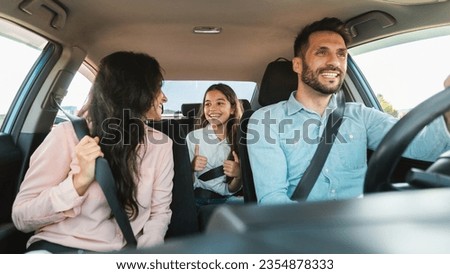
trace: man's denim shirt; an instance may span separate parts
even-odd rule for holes
[[[316,113],[307,109],[295,99],[295,90],[288,100],[259,109],[249,119],[247,138],[249,155],[253,174],[258,202],[263,203],[291,203],[290,199],[301,177],[310,163],[318,145],[321,136],[331,112],[336,109],[336,96],[333,95],[323,117]],[[343,121],[327,159],[315,185],[308,197],[307,201],[330,200],[353,198],[362,196],[363,192],[364,177],[367,169],[367,149],[375,150],[385,135],[398,120],[390,115],[357,103],[346,103]],[[434,161],[442,153],[450,149],[450,137],[442,116],[426,126],[412,142],[403,156],[421,160]]]

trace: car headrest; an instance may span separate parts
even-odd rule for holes
[[[195,117],[198,115],[201,105],[201,103],[185,103],[187,104],[182,104],[181,109],[183,116],[191,118],[191,117]],[[244,111],[250,109],[251,109],[251,105],[249,101],[246,99],[240,99],[240,101],[242,105]]]
[[[187,104],[182,104],[181,109],[183,116],[188,117],[196,117],[197,113],[198,114],[200,107],[201,104],[199,103],[185,103]]]
[[[297,73],[293,71],[292,66],[292,62],[284,58],[278,58],[277,60],[270,62],[267,66],[261,82],[258,101],[261,106],[265,106],[277,103],[284,100],[288,99],[292,91],[297,89],[298,82],[298,78]]]
[[[246,99],[240,99],[241,105],[242,103],[243,111],[251,109],[251,105],[249,101]]]

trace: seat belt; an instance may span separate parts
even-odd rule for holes
[[[225,166],[221,165],[206,172],[200,175],[198,178],[199,179],[205,182],[222,176],[225,175],[223,169],[224,167]]]
[[[126,247],[137,247],[137,242],[131,227],[128,217],[120,203],[117,197],[117,191],[114,178],[110,166],[106,159],[102,157],[98,157],[96,160],[95,177],[96,180],[99,184],[103,192],[115,218],[127,242]],[[79,117],[66,112],[55,100],[55,102],[60,110],[65,114],[72,123],[78,139],[81,140],[84,136],[89,135],[89,130],[85,119]]]
[[[115,218],[127,242],[126,246],[131,248],[137,246],[137,241],[132,230],[130,222],[126,213],[122,206],[121,206],[117,197],[117,191],[113,175],[110,168],[109,164],[106,159],[102,157],[97,157],[96,162],[95,177],[101,188],[105,196]]]
[[[342,122],[345,109],[345,96],[342,90],[336,94],[337,104],[337,108],[333,111],[328,119],[325,129],[321,137],[320,142],[310,163],[291,197],[291,200],[305,201],[312,189],[321,171],[326,160],[337,135],[340,126]]]

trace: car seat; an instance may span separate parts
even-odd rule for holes
[[[258,101],[261,106],[265,106],[277,103],[283,100],[287,100],[292,92],[297,89],[298,81],[297,74],[292,69],[292,62],[284,58],[278,58],[267,65],[261,84],[259,92]],[[251,118],[250,118],[254,111],[252,110],[246,110],[242,117],[238,132],[238,147],[240,156],[241,178],[243,185],[244,200],[246,203],[257,202],[252,170],[250,165],[247,146],[247,127],[249,122],[251,122]]]
[[[169,225],[168,230],[165,237],[166,239],[176,237],[183,236],[199,232],[199,227],[196,207],[194,197],[192,172],[191,169],[189,155],[185,139],[186,135],[180,124],[177,120],[171,119],[170,120],[154,121],[149,121],[148,125],[159,131],[161,131],[172,139],[173,143],[174,172],[172,198],[172,202],[170,206],[172,213],[171,221]]]
[[[247,203],[257,201],[253,181],[253,175],[250,166],[248,153],[247,146],[247,128],[250,117],[254,112],[253,110],[246,110],[242,115],[238,131],[237,133],[238,147],[240,158],[241,178],[243,186],[242,190],[243,190],[244,201]]]
[[[207,205],[199,206],[197,209],[198,214],[199,226],[200,231],[204,231],[204,230],[208,223],[210,217],[214,211],[219,205]],[[184,116],[188,118],[192,123],[187,127],[193,130],[195,125],[195,121],[198,116],[201,105],[201,103],[190,103],[186,104],[183,104],[181,109]],[[246,99],[240,99],[240,101],[244,110],[251,110],[251,106],[250,102]],[[190,187],[192,188],[193,183]]]

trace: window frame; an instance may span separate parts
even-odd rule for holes
[[[27,40],[28,37],[39,37],[43,40],[47,41],[40,54],[24,78],[13,99],[5,116],[0,128],[0,132],[3,134],[9,134],[13,136],[16,141],[20,133],[21,128],[24,123],[35,98],[38,94],[46,78],[61,55],[62,50],[61,46],[46,38],[39,35],[16,23],[0,18],[0,20],[13,25],[14,30],[19,30],[18,32],[7,36],[7,38],[13,39],[19,41]],[[32,42],[28,42],[29,46]]]

